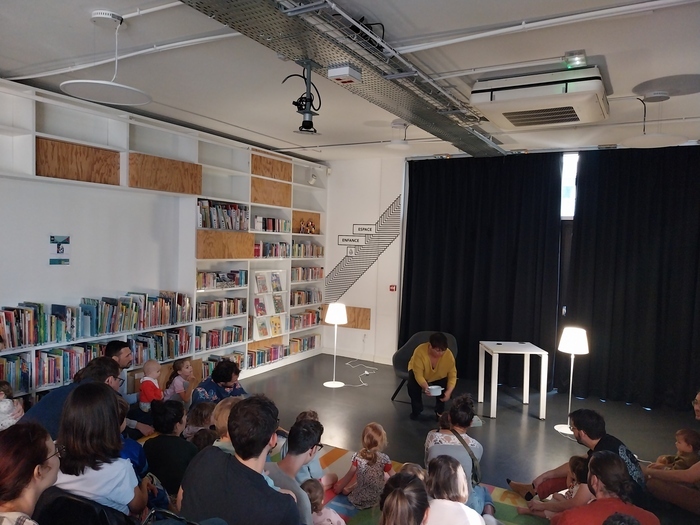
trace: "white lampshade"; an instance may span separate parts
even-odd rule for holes
[[[586,331],[584,329],[575,327],[565,327],[563,331],[559,345],[558,350],[563,353],[575,355],[585,355],[589,353]]]
[[[327,309],[324,321],[329,324],[338,325],[342,325],[347,324],[347,314],[345,304],[337,302],[329,304]]]

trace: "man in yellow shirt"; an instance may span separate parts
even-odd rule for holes
[[[428,343],[420,344],[415,350],[408,365],[409,374],[408,385],[408,392],[411,399],[412,410],[410,418],[414,420],[418,418],[423,409],[422,394],[430,395],[428,387],[432,385],[440,385],[444,390],[443,394],[436,397],[435,413],[438,419],[444,410],[445,402],[449,400],[456,385],[457,375],[454,354],[447,348],[447,337],[442,333],[438,332],[431,335]]]

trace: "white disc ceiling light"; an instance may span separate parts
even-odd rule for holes
[[[115,28],[115,61],[114,75],[110,81],[100,80],[76,80],[66,81],[60,84],[60,89],[65,93],[74,97],[99,103],[126,106],[139,106],[149,104],[152,100],[150,96],[142,90],[126,85],[115,82],[118,70],[118,35],[120,27],[124,26],[123,17],[111,11],[97,10],[92,13],[91,21],[97,26],[109,28]]]
[[[643,124],[643,134],[638,136],[631,137],[622,141],[621,144],[626,147],[633,148],[657,148],[675,146],[683,144],[689,140],[685,136],[660,133],[647,133],[646,128],[647,106],[647,102],[656,103],[665,101],[670,98],[668,92],[662,91],[656,91],[645,94],[644,98],[637,98],[644,105]]]

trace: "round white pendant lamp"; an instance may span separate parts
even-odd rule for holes
[[[64,93],[77,98],[99,103],[124,106],[139,106],[149,104],[153,99],[145,92],[136,88],[115,82],[118,70],[118,32],[123,23],[123,17],[113,12],[102,10],[93,11],[91,19],[94,24],[103,27],[115,27],[115,64],[114,75],[110,81],[100,80],[72,80],[61,83],[59,87]]]

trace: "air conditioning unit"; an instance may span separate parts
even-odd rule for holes
[[[475,82],[469,102],[496,126],[504,130],[570,126],[575,124],[596,122],[606,119],[609,115],[609,104],[606,96],[601,74],[597,67],[586,68]]]

